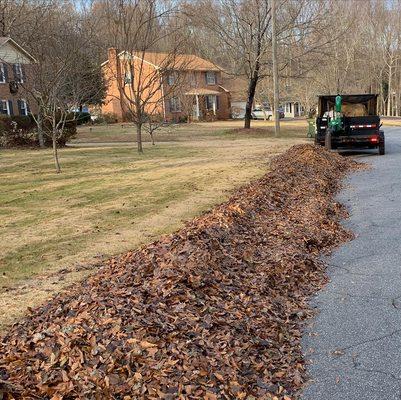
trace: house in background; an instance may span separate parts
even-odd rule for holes
[[[300,102],[291,100],[283,100],[282,103],[282,107],[284,112],[284,116],[289,118],[293,118],[298,117],[304,115],[304,110]]]
[[[161,83],[154,94],[154,98],[148,103],[157,104],[157,110],[151,110],[152,114],[157,113],[166,121],[179,121],[189,117],[192,120],[203,120],[226,119],[230,117],[230,109],[231,105],[230,92],[222,86],[222,73],[221,69],[209,61],[193,55],[178,55],[167,71],[163,66],[168,65],[169,54],[148,52],[143,54],[119,52],[114,48],[108,50],[108,60],[102,64],[103,72],[108,86],[106,99],[102,107],[102,113],[114,113],[120,121],[126,120],[127,110],[127,102],[121,100],[125,95],[121,93],[126,83],[136,78],[135,73],[140,63],[141,73],[136,75],[139,80],[154,79],[155,71],[160,74],[159,78]],[[127,58],[133,67],[127,66]],[[132,70],[134,77],[129,76]],[[144,82],[144,92],[147,86]]]
[[[29,100],[30,96],[25,89],[31,80],[30,65],[36,62],[33,56],[32,56],[12,39],[8,37],[0,37],[0,114],[27,116],[33,106],[34,112],[36,108],[34,103]]]
[[[235,119],[243,119],[245,116],[245,112],[248,94],[248,82],[246,79],[226,74],[223,74],[223,86],[230,92],[231,96],[231,117]]]

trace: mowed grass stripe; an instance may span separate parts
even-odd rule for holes
[[[0,291],[0,326],[10,322],[23,313],[27,306],[38,304],[53,293],[90,272],[86,270],[77,272],[73,270],[66,275],[53,277],[59,271],[127,251],[180,227],[182,223],[228,197],[228,191],[265,173],[269,157],[288,148],[293,144],[305,141],[303,132],[277,140],[267,135],[219,134],[213,135],[199,131],[197,136],[189,132],[189,139],[174,143],[145,144],[145,153],[139,156],[134,147],[69,148],[59,151],[63,172],[55,175],[51,150],[0,150]]]

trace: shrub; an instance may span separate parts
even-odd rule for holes
[[[97,115],[92,119],[91,120],[92,124],[102,124],[106,123],[104,118],[103,115]]]
[[[36,145],[36,136],[35,129],[36,125],[33,119],[28,116],[14,116],[0,115],[0,146],[5,147],[25,146],[29,146]]]
[[[114,113],[104,113],[100,116],[102,117],[104,122],[107,124],[117,123],[118,121],[117,115]]]
[[[35,121],[32,116],[14,116],[0,115],[0,147],[7,147],[30,146],[38,146],[39,144],[37,134],[37,127]],[[63,147],[68,141],[76,136],[77,131],[76,127],[77,125],[76,121],[68,121],[65,125],[63,132],[58,138],[57,142],[58,146]],[[43,126],[45,145],[50,147],[52,144],[50,123],[44,123]]]
[[[61,135],[59,133],[57,140],[57,145],[60,147],[64,147],[68,141],[76,136],[77,132],[77,120],[70,120],[65,123],[63,131]],[[49,122],[45,122],[43,126],[44,132],[45,145],[50,147],[52,144],[52,137],[51,132],[52,128]]]
[[[67,115],[67,120],[75,120],[76,124],[79,125],[85,124],[91,122],[91,117],[90,113],[86,112],[72,112]]]
[[[186,115],[184,116],[179,116],[178,121],[180,123],[187,123],[188,121],[188,116]]]

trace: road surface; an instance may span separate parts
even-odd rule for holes
[[[357,238],[339,249],[328,259],[330,283],[314,297],[311,304],[319,310],[304,335],[303,346],[306,359],[311,363],[308,367],[311,380],[300,397],[304,400],[385,400],[401,399],[401,128],[385,128],[387,155],[378,157],[374,152],[357,155],[357,159],[371,165],[372,169],[354,174],[347,180],[345,189],[339,196],[339,200],[349,208],[351,216],[344,224],[355,232]]]

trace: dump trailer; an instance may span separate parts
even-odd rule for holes
[[[318,97],[318,106],[317,110],[315,144],[323,145],[328,149],[338,149],[342,148],[355,149],[367,149],[377,148],[380,155],[385,155],[385,140],[384,133],[381,129],[380,117],[377,113],[377,94],[361,94],[359,95],[326,95]]]

